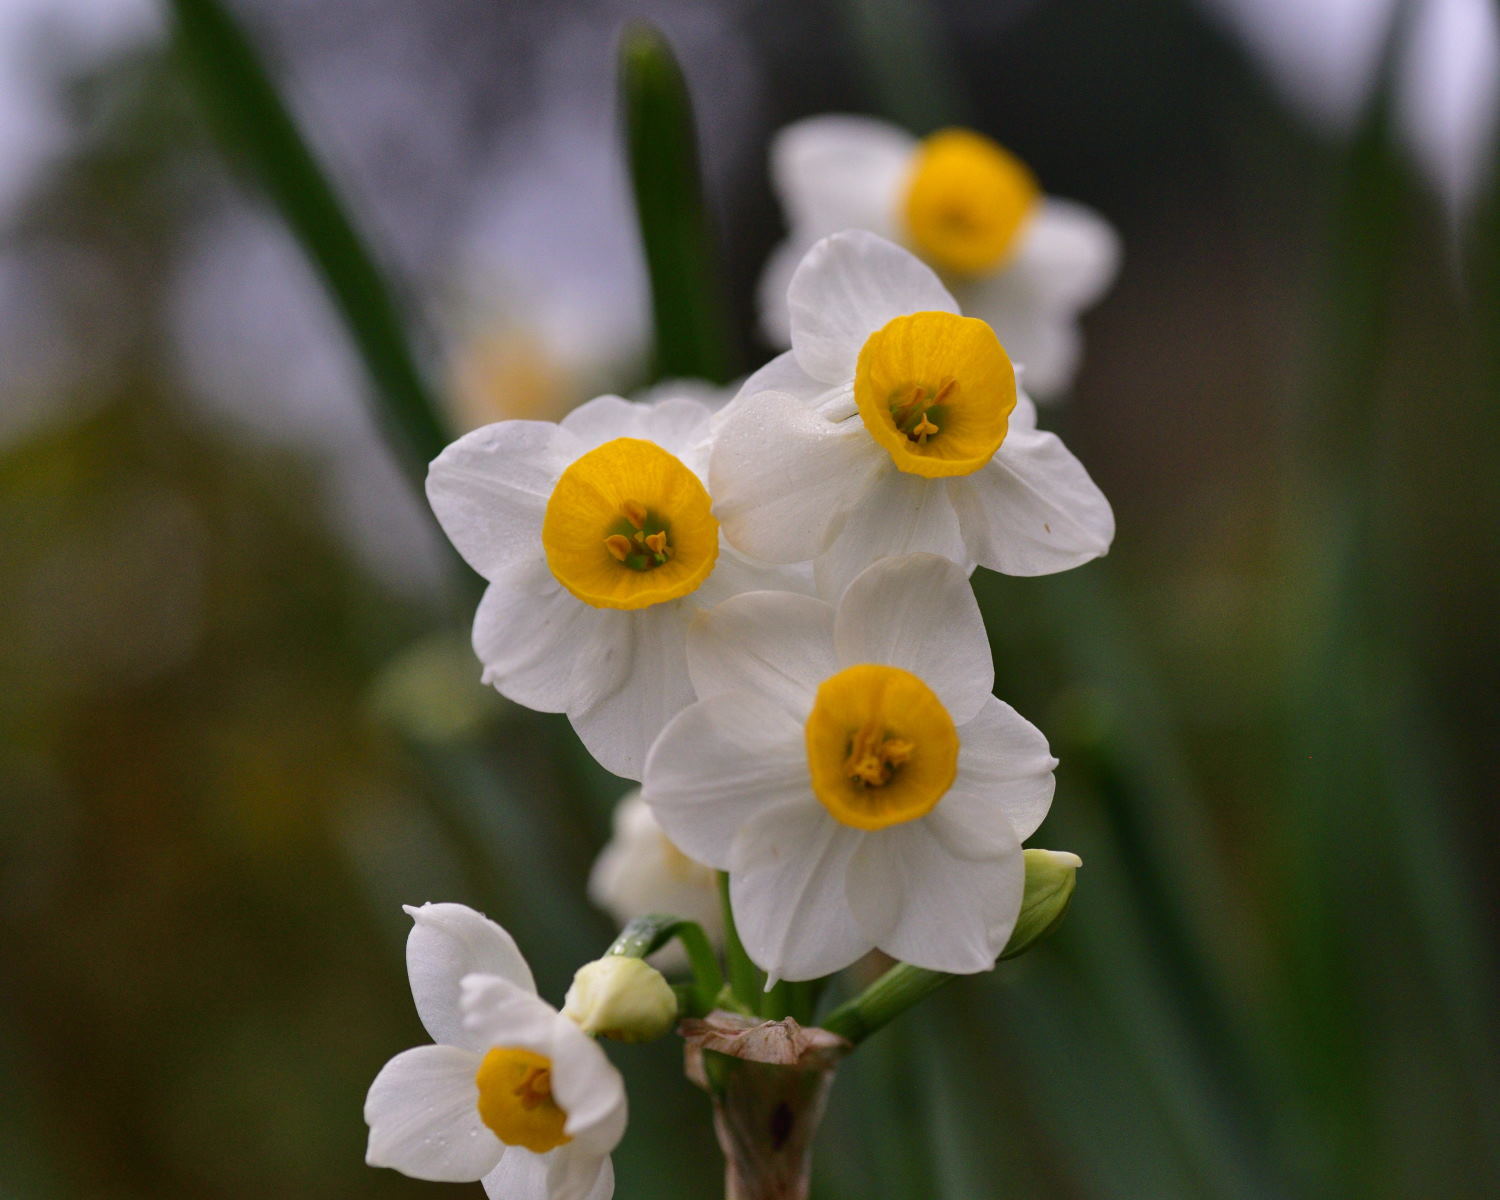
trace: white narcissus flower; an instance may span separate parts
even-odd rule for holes
[[[408,972],[419,1017],[435,1043],[399,1053],[384,1066],[370,1087],[363,1112],[370,1129],[366,1161],[421,1179],[445,1182],[481,1181],[493,1200],[607,1200],[614,1193],[610,1154],[624,1133],[627,1105],[621,1076],[591,1037],[537,996],[531,972],[511,937],[501,927],[464,905],[445,903],[405,908],[415,922],[407,943]]]
[[[1114,534],[1114,517],[1105,497],[1057,437],[1037,429],[1035,407],[1018,389],[1012,364],[991,327],[965,315],[934,273],[906,251],[867,231],[848,231],[823,239],[807,253],[789,285],[792,348],[753,375],[718,419],[708,476],[726,537],[735,547],[769,561],[798,562],[815,557],[819,591],[830,597],[877,557],[921,551],[1015,575],[1040,575],[1067,569],[1106,553]]]
[[[759,586],[798,588],[794,574],[750,561],[720,543],[719,526],[702,480],[711,410],[695,400],[674,396],[646,405],[604,395],[573,410],[560,423],[514,420],[484,426],[447,447],[430,467],[426,491],[439,523],[460,553],[489,583],[476,615],[472,640],[487,682],[513,701],[536,710],[566,713],[586,747],[607,770],[637,779],[646,751],[667,720],[693,699],[686,671],[684,642],[688,620],[698,607]]]
[[[722,941],[723,921],[715,871],[683,853],[664,833],[637,789],[630,790],[616,804],[611,838],[595,861],[588,882],[588,897],[622,926],[634,917],[652,913],[667,913],[697,922],[716,945]],[[652,956],[652,961],[667,971],[687,965],[686,956],[675,940]]]
[[[689,854],[729,873],[737,928],[751,957],[773,977],[797,980],[821,977],[850,964],[872,948],[922,967],[965,974],[989,969],[1006,944],[1019,913],[1024,887],[1023,840],[1037,828],[1052,802],[1054,760],[1041,733],[990,693],[993,671],[985,629],[962,567],[927,554],[876,562],[848,587],[837,608],[813,598],[767,591],[738,596],[699,616],[689,637],[689,665],[700,700],[669,723],[648,758],[643,793],[667,834]]]
[[[893,125],[866,117],[832,115],[810,118],[784,128],[774,139],[771,155],[772,178],[787,214],[791,236],[773,253],[760,284],[762,323],[772,343],[785,347],[793,342],[786,298],[787,285],[806,249],[819,239],[845,229],[865,229],[909,248],[940,273],[967,312],[993,325],[1014,362],[1024,366],[1027,385],[1038,398],[1048,399],[1069,386],[1081,351],[1078,315],[1097,301],[1116,276],[1120,257],[1119,239],[1105,219],[1078,203],[1043,195],[1029,169],[1000,146],[972,130],[946,129],[920,140]]]

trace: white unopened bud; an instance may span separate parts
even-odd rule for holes
[[[625,1042],[644,1042],[662,1036],[671,1030],[676,1022],[678,1009],[676,996],[663,976],[643,960],[623,955],[611,955],[584,965],[578,970],[566,995],[563,1013],[589,1034]]]

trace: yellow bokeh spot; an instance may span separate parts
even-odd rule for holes
[[[543,546],[549,567],[560,583],[581,601],[595,607],[631,610],[644,608],[692,593],[710,575],[718,556],[718,523],[711,512],[711,499],[698,477],[673,455],[650,441],[621,437],[585,453],[562,473],[547,503],[542,529]]]
[[[822,682],[804,730],[811,783],[816,797],[837,820],[856,829],[875,830],[919,818],[934,808],[955,779],[959,742],[954,723],[939,699],[921,679],[900,668],[863,663],[844,670]]]
[[[894,318],[867,339],[857,359],[854,394],[864,425],[901,471],[929,478],[969,474],[989,462],[1008,434],[1008,419],[1017,402],[1014,368],[992,329],[980,320],[934,310]]]
[[[968,130],[946,129],[923,139],[915,155],[904,200],[904,217],[910,241],[920,255],[939,270],[976,276],[994,270],[1013,252],[1020,233],[1040,198],[1038,183],[1024,164],[992,140]]]
[[[520,1047],[492,1047],[485,1055],[476,1074],[478,1093],[477,1109],[482,1121],[501,1141],[541,1155],[572,1140],[564,1131],[567,1115],[554,1100],[551,1089],[551,1060],[542,1055]]]

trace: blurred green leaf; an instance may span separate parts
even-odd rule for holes
[[[640,230],[650,279],[656,339],[653,369],[654,378],[699,378],[723,384],[737,373],[728,317],[713,262],[711,234],[705,210],[691,103],[680,68],[663,36],[650,25],[636,24],[625,30],[620,49],[621,103],[626,147]]]
[[[175,19],[175,42],[203,102],[228,146],[244,157],[322,278],[374,383],[383,422],[396,443],[398,456],[420,484],[427,463],[451,440],[409,348],[391,290],[242,30],[217,0],[169,0]]]

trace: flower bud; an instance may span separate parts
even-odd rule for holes
[[[1075,853],[1026,848],[1024,852],[1025,866],[1025,881],[1022,907],[1011,937],[1000,957],[1004,960],[1019,955],[1050,934],[1061,921],[1069,905],[1075,887],[1077,870],[1083,862]]]
[[[652,1040],[669,1032],[676,1022],[678,1009],[676,996],[663,976],[642,959],[621,955],[610,955],[584,965],[578,970],[566,995],[563,1013],[591,1035],[627,1042],[642,1042]]]

